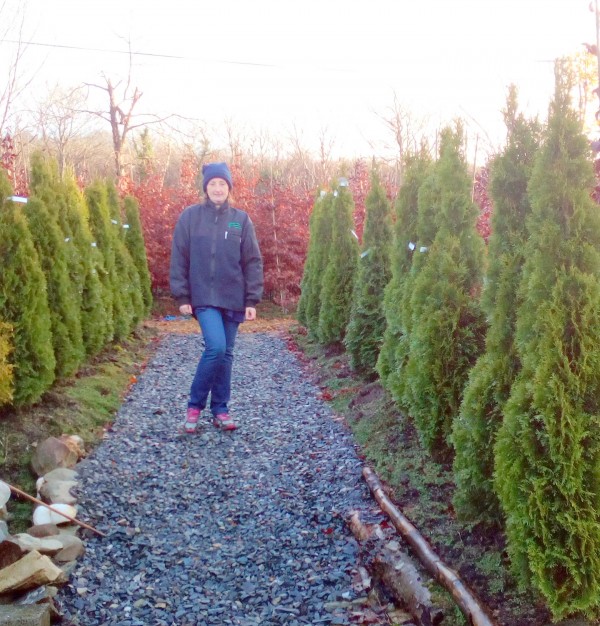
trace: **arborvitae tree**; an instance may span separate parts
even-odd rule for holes
[[[301,303],[299,303],[302,319],[300,320],[307,328],[312,336],[318,337],[319,316],[321,308],[321,292],[324,272],[327,266],[328,258],[331,247],[333,207],[334,197],[332,193],[327,193],[323,191],[315,203],[310,222],[310,237],[309,248],[302,283]]]
[[[111,306],[115,341],[119,341],[127,337],[132,327],[133,311],[130,298],[127,293],[123,293],[123,278],[118,274],[115,249],[118,236],[115,230],[115,226],[111,221],[106,185],[101,182],[96,182],[86,188],[85,192],[89,213],[91,231],[97,247],[102,254],[104,265],[104,273],[101,277],[105,296],[104,302],[106,307]]]
[[[45,279],[21,204],[8,200],[12,193],[4,170],[0,168],[0,268],[0,318],[14,328],[13,340],[14,350],[11,356],[14,378],[13,404],[18,407],[35,403],[54,382],[55,360],[52,344],[52,335]]]
[[[391,391],[391,382],[402,369],[402,364],[396,361],[398,346],[406,334],[403,312],[408,299],[405,293],[405,284],[410,272],[417,236],[418,193],[432,161],[424,147],[420,154],[407,156],[404,171],[404,179],[394,205],[395,218],[393,244],[390,256],[391,278],[384,291],[383,308],[386,321],[383,342],[377,359],[377,369],[383,385]]]
[[[12,338],[13,334],[13,330],[12,326],[0,321],[0,407],[10,403],[13,397],[13,389],[14,385],[13,374],[13,366],[10,362],[9,358],[13,350]]]
[[[319,214],[321,205],[326,192],[321,191],[313,206],[309,221],[309,240],[300,288],[301,292],[297,307],[296,314],[298,321],[306,327],[308,327],[308,319],[307,312],[309,300],[314,297],[316,278],[314,269],[316,253],[318,246],[316,234],[317,223],[319,219]]]
[[[480,291],[483,257],[483,241],[476,231],[477,210],[471,199],[471,183],[461,151],[462,130],[459,126],[455,131],[444,129],[441,136],[440,157],[435,167],[439,197],[437,219],[438,229],[431,247],[424,253],[424,265],[414,283],[411,300],[413,318],[410,336],[410,351],[405,376],[410,392],[409,414],[413,417],[421,440],[436,459],[448,459],[451,454],[450,436],[453,418],[458,415],[463,390],[469,371],[482,350],[485,330],[484,321],[477,299]]]
[[[556,619],[577,611],[597,615],[600,605],[600,337],[600,212],[591,197],[595,182],[588,142],[569,103],[569,82],[557,63],[556,93],[550,108],[547,136],[536,158],[529,188],[532,209],[521,284],[521,303],[517,312],[516,349],[522,367],[513,385],[497,437],[495,482],[505,514],[509,556],[522,584],[533,584],[545,597]]]
[[[351,359],[352,367],[368,376],[373,375],[385,329],[385,317],[383,309],[384,290],[391,277],[390,254],[392,239],[392,230],[389,201],[375,171],[372,171],[371,188],[366,200],[366,218],[362,244],[363,251],[358,264],[351,305],[350,318],[344,342]]]
[[[500,517],[500,509],[493,482],[494,457],[493,446],[497,431],[502,421],[502,412],[520,365],[514,346],[516,312],[519,305],[518,288],[525,256],[525,246],[528,236],[526,225],[530,210],[527,188],[532,169],[534,156],[539,146],[540,131],[538,123],[526,120],[517,110],[516,88],[511,87],[504,116],[508,131],[506,149],[491,164],[490,193],[494,203],[494,211],[491,218],[492,232],[489,242],[489,264],[486,283],[482,297],[482,307],[490,323],[486,338],[486,350],[472,369],[464,393],[459,416],[453,423],[453,441],[455,450],[454,469],[456,488],[453,504],[460,516],[496,522]]]
[[[116,187],[112,182],[108,182],[106,186],[108,203],[112,226],[113,246],[115,257],[115,264],[117,277],[121,284],[124,303],[130,322],[127,334],[131,332],[144,317],[144,304],[142,295],[140,277],[134,262],[125,244],[122,217],[121,203]]]
[[[53,345],[56,362],[56,377],[61,378],[73,374],[83,362],[85,355],[81,323],[81,314],[76,295],[76,286],[70,281],[67,251],[68,243],[58,224],[58,210],[57,169],[53,177],[50,164],[46,162],[40,154],[34,154],[31,161],[31,196],[23,210],[27,218],[30,232],[46,279],[48,302],[50,310]]]
[[[324,344],[330,344],[342,341],[349,321],[351,300],[358,255],[358,243],[353,231],[353,220],[354,204],[352,196],[347,185],[343,184],[337,187],[333,194],[331,247],[328,256],[328,260],[323,277],[320,298],[321,306],[319,314],[318,333],[319,341]]]
[[[113,338],[112,299],[105,301],[106,295],[101,279],[105,272],[101,253],[94,244],[89,227],[89,215],[85,199],[72,176],[67,176],[61,184],[62,191],[60,196],[63,201],[59,207],[59,222],[65,235],[73,245],[67,247],[73,257],[71,277],[77,288],[77,301],[81,312],[82,332],[85,349],[88,356],[96,355]]]
[[[416,317],[414,313],[414,302],[412,296],[415,285],[428,260],[427,253],[435,238],[438,228],[438,213],[440,205],[440,190],[438,172],[439,168],[437,164],[426,167],[415,175],[417,179],[413,183],[418,186],[417,201],[417,209],[416,242],[412,240],[407,244],[409,252],[413,254],[410,270],[402,285],[403,300],[400,305],[399,314],[400,332],[393,356],[394,368],[390,373],[387,379],[387,386],[398,406],[408,414],[412,403],[411,388],[406,373],[410,353],[413,328]]]
[[[124,210],[127,223],[124,225],[125,243],[132,258],[140,279],[140,285],[143,304],[143,317],[149,316],[152,309],[153,300],[151,280],[148,264],[145,245],[138,204],[137,200],[131,196],[127,196],[124,201]]]

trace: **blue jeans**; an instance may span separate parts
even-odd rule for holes
[[[199,307],[194,310],[203,335],[205,349],[199,361],[191,387],[188,407],[202,409],[206,408],[209,392],[211,397],[210,408],[213,415],[227,413],[231,389],[231,378],[233,359],[233,351],[239,323],[229,319],[225,315],[220,309],[211,307]]]

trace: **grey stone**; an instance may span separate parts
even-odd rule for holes
[[[75,469],[63,467],[59,467],[45,474],[42,478],[46,481],[58,480],[61,481],[75,481],[79,475]]]
[[[77,452],[64,441],[55,437],[49,437],[37,446],[31,460],[31,465],[33,470],[37,476],[43,476],[57,468],[65,467],[69,468],[74,466],[77,462],[79,457]]]
[[[22,606],[14,605],[0,605],[0,626],[50,626],[51,620],[51,607],[47,604],[37,604],[33,605]]]
[[[77,503],[77,499],[70,491],[78,485],[77,481],[51,479],[53,480],[45,480],[41,486],[39,492],[42,500],[50,504],[63,503],[73,505]]]

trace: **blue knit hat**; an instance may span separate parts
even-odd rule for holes
[[[231,173],[226,163],[224,162],[219,162],[215,163],[204,164],[202,168],[203,180],[203,190],[206,192],[208,182],[212,179],[217,178],[224,179],[227,183],[230,190],[231,190],[233,186]]]

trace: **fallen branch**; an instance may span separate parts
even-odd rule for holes
[[[444,618],[444,613],[437,607],[433,606],[430,592],[421,580],[421,577],[411,558],[397,547],[391,547],[398,542],[389,542],[379,524],[367,525],[361,520],[359,512],[355,511],[350,516],[347,522],[354,535],[361,543],[361,555],[372,577],[379,582],[398,605],[409,610],[412,616],[420,626],[437,626]]]
[[[467,618],[472,626],[497,626],[496,622],[491,618],[473,593],[460,578],[457,573],[444,564],[416,528],[398,509],[386,495],[376,474],[369,467],[363,467],[363,476],[380,507],[388,516],[397,530],[413,549],[427,570],[442,586],[448,590],[463,613]]]
[[[53,507],[17,488],[7,483],[12,492],[29,500],[34,503],[42,506],[74,523],[87,529],[105,538],[106,534],[83,522]]]

